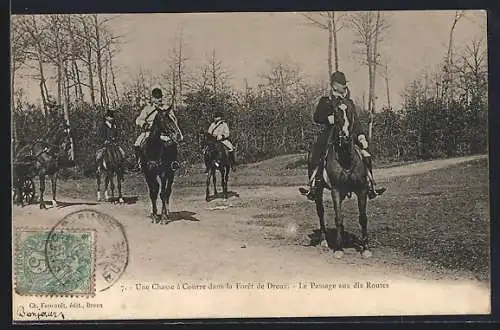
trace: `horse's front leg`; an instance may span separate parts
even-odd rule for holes
[[[104,190],[105,200],[107,203],[110,199],[108,191],[109,182],[110,182],[109,174],[106,172],[104,175]]]
[[[224,198],[227,199],[228,197],[228,179],[230,171],[230,166],[228,166],[225,171],[224,175],[223,186]]]
[[[97,201],[100,202],[102,200],[101,195],[101,172],[99,168],[96,172],[97,190]]]
[[[111,193],[110,200],[113,201],[114,199],[114,192],[115,188],[114,181],[114,174],[111,170],[108,175],[109,176],[109,180]]]
[[[39,204],[40,209],[46,209],[45,203],[44,200],[45,182],[45,176],[46,175],[42,174],[39,176],[40,182],[40,206]]]
[[[122,169],[119,169],[116,174],[117,176],[117,181],[118,197],[118,201],[120,204],[124,203],[124,200],[122,194],[122,183],[124,175],[124,174]]]
[[[368,246],[368,242],[367,223],[368,221],[366,212],[367,208],[367,193],[366,189],[357,194],[358,205],[359,217],[359,222],[361,227],[362,235],[361,246],[362,244],[362,249],[361,253],[362,257],[367,258],[371,257],[372,254]]]
[[[210,184],[210,179],[212,175],[213,171],[210,168],[207,174],[206,185],[206,201],[209,202],[210,200],[209,195],[210,197],[210,192],[209,188]]]
[[[216,197],[218,193],[217,190],[216,182],[217,172],[216,168],[214,166],[212,177],[214,189],[214,196]]]
[[[162,223],[169,220],[168,219],[170,213],[169,204],[169,202],[172,190],[172,186],[174,178],[174,174],[172,173],[167,173],[163,179],[162,180],[162,185],[161,190],[160,197],[162,201]]]
[[[327,231],[325,225],[324,217],[324,213],[323,194],[322,189],[319,189],[322,191],[317,194],[315,201],[316,205],[317,216],[318,214],[320,225],[320,246],[323,248],[328,248],[327,235]]]
[[[157,199],[159,191],[159,185],[154,175],[152,175],[147,178],[147,181],[149,189],[149,193],[152,205],[152,211],[151,213],[152,223],[157,223],[158,214],[157,213]]]
[[[51,177],[52,199],[52,205],[53,207],[57,207],[56,195],[57,185],[57,179],[58,175],[56,171]]]
[[[335,215],[334,217],[335,221],[336,233],[336,237],[334,247],[334,256],[337,258],[342,258],[344,254],[343,250],[344,246],[344,229],[343,218],[341,210],[341,206],[342,202],[340,191],[332,187],[331,193],[334,209]]]

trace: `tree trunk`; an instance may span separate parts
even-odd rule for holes
[[[86,21],[84,17],[82,17],[81,20],[84,29],[84,33],[86,38],[86,45],[87,51],[86,56],[86,60],[88,75],[89,88],[90,92],[91,102],[94,107],[96,104],[93,69],[92,64],[92,44],[91,40],[92,36]]]
[[[105,58],[104,67],[105,71],[104,76],[104,87],[105,85],[104,94],[105,106],[108,107],[109,105],[108,86],[109,65],[109,61],[106,59]]]
[[[182,53],[182,38],[179,43],[179,49],[177,62],[177,72],[178,76],[177,78],[179,86],[179,98],[182,98],[182,83],[183,65],[182,60],[183,62]]]
[[[372,40],[373,44],[373,52],[371,53],[371,57],[370,61],[372,62],[370,73],[370,89],[371,93],[370,114],[369,135],[369,139],[371,139],[373,135],[373,129],[374,123],[373,123],[375,108],[375,83],[377,63],[378,56],[377,49],[379,36],[380,22],[380,11],[378,11],[377,14],[375,29],[375,34]]]
[[[334,49],[334,55],[335,67],[335,71],[338,71],[339,69],[339,61],[338,46],[337,33],[337,29],[335,17],[335,12],[332,12],[332,18],[331,16],[332,26],[333,39]]]
[[[98,18],[96,14],[93,15],[94,25],[94,29],[96,41],[96,59],[98,78],[100,90],[100,99],[101,105],[103,108],[106,104],[105,93],[105,88],[103,78],[103,70],[102,55],[100,35]]]
[[[328,14],[328,69],[329,75],[328,79],[330,80],[333,72],[332,71],[332,58],[333,32],[333,20],[329,11]],[[330,83],[331,85],[331,80]]]
[[[110,70],[112,81],[113,87],[117,101],[119,98],[119,96],[116,83],[116,77],[114,71],[112,59],[112,55],[111,50],[109,45],[108,48],[108,52],[109,60]]]
[[[391,109],[390,94],[389,84],[388,69],[388,65],[386,64],[385,80],[386,84],[386,88],[387,98],[388,108]]]

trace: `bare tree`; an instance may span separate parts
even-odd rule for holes
[[[358,53],[361,57],[362,63],[366,65],[368,69],[369,92],[368,97],[368,105],[370,113],[369,131],[368,133],[370,139],[372,137],[373,127],[373,120],[375,108],[375,90],[376,70],[379,63],[380,54],[378,52],[379,45],[390,26],[389,22],[379,11],[375,12],[360,12],[351,15],[349,20],[350,26],[356,36],[355,43],[359,45]]]
[[[46,77],[44,64],[47,60],[47,55],[45,51],[44,39],[46,38],[47,30],[47,25],[38,17],[34,15],[31,15],[26,17],[22,17],[18,19],[20,33],[25,33],[29,39],[33,48],[25,49],[29,60],[35,61],[36,65],[36,70],[39,72],[34,77],[39,80],[40,91],[44,112],[47,110],[47,102],[48,92],[46,82]]]
[[[325,12],[321,12],[312,14],[302,14],[312,25],[328,32],[328,67],[329,77],[331,77],[333,69],[332,61],[334,64],[335,71],[339,71],[339,66],[338,41],[337,34],[343,27],[341,16],[334,11],[329,11]],[[333,56],[333,61],[332,58],[332,48],[334,53]]]
[[[443,93],[443,98],[450,102],[454,97],[454,88],[453,84],[454,74],[454,67],[453,58],[454,54],[453,52],[454,46],[453,41],[454,33],[456,26],[460,19],[464,16],[465,12],[456,10],[456,12],[450,29],[447,53],[443,70],[444,70],[444,78],[442,91]]]
[[[387,101],[388,109],[392,109],[391,105],[390,90],[389,84],[390,78],[388,64],[386,61],[385,66],[385,70],[384,75],[386,90]]]

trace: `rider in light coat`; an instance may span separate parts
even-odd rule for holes
[[[160,137],[166,144],[182,142],[183,138],[183,135],[178,125],[178,121],[176,117],[172,106],[168,108],[163,104],[163,92],[160,86],[156,86],[152,88],[151,95],[151,99],[150,103],[145,105],[140,114],[136,119],[136,125],[140,127],[143,130],[136,140],[134,145],[137,163],[140,169],[140,157],[142,153],[142,149],[150,134],[150,130],[158,111],[168,111],[168,116],[175,128],[176,132],[169,134],[166,132],[162,132]],[[178,161],[174,162],[174,167],[178,167]]]
[[[214,137],[218,142],[222,143],[227,150],[228,150],[232,169],[235,170],[236,163],[235,154],[235,149],[229,138],[230,133],[229,128],[227,122],[223,120],[221,112],[216,112],[214,118],[213,122],[209,126],[207,132],[209,135]],[[207,167],[205,172],[208,172],[208,165]]]

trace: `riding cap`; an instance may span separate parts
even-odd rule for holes
[[[105,115],[106,117],[110,117],[114,118],[115,116],[115,110],[112,108],[108,108]]]
[[[162,89],[159,85],[157,85],[153,87],[151,91],[151,96],[156,99],[160,99],[163,98],[163,94]]]
[[[222,118],[222,112],[219,110],[214,111],[214,115],[213,113],[214,118]]]
[[[331,84],[337,83],[338,84],[343,86],[343,87],[347,86],[347,81],[344,73],[339,71],[337,71],[333,73],[331,77]]]

